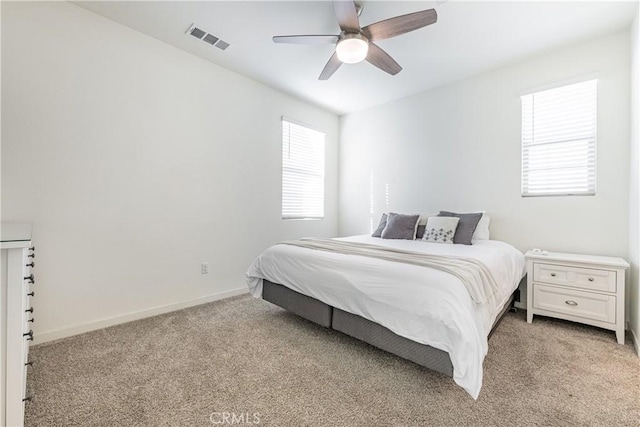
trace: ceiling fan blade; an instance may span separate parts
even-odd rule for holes
[[[370,42],[369,47],[368,53],[366,59],[369,62],[373,65],[390,74],[395,75],[401,71],[402,67],[388,54],[382,49],[374,43]]]
[[[340,28],[347,33],[358,33],[360,30],[360,26],[356,7],[354,1],[350,0],[334,0],[334,9]]]
[[[399,16],[374,23],[367,26],[362,29],[363,34],[370,40],[373,41],[388,39],[432,24],[437,22],[437,14],[434,8],[422,11]]]
[[[338,42],[340,36],[334,35],[290,35],[286,36],[274,36],[272,40],[276,43],[303,44],[308,44],[312,45],[321,44],[334,44]]]
[[[325,80],[329,79],[342,64],[342,62],[337,58],[337,54],[334,52],[327,63],[319,76],[319,80]]]

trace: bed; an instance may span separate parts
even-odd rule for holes
[[[522,253],[507,243],[493,240],[482,240],[470,245],[428,243],[423,241],[384,239],[363,235],[330,240],[349,249],[363,247],[367,250],[394,254],[392,260],[362,252],[347,253],[325,249],[330,242],[323,240],[315,247],[288,242],[272,246],[257,257],[247,272],[247,281],[251,295],[269,301],[321,325],[335,329],[414,362],[450,376],[474,398],[478,397],[482,383],[482,363],[488,349],[488,337],[504,312],[508,309],[525,270],[525,262]],[[458,275],[434,263],[432,267],[396,259],[396,255],[406,257],[472,261],[489,274],[493,284],[490,297],[482,298]],[[482,287],[479,280],[473,287]]]

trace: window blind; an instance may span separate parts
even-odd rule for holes
[[[538,92],[522,96],[522,196],[587,195],[595,195],[596,173],[595,169],[596,149],[597,79]]]
[[[320,219],[324,217],[324,194],[325,134],[321,132],[299,124],[291,122],[283,118],[282,125],[282,219]]]

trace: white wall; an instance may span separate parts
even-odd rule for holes
[[[640,113],[640,31],[639,27],[640,15],[640,8],[639,8],[630,31],[631,51],[631,131],[630,158],[630,182],[629,247],[630,277],[628,301],[629,313],[629,326],[632,333],[638,354],[640,355],[640,289],[639,277],[640,255],[640,146],[640,127],[639,123]]]
[[[371,204],[375,223],[383,211],[421,212],[486,210],[492,217],[492,238],[507,241],[523,251],[535,247],[556,251],[570,251],[628,257],[629,132],[629,34],[620,33],[549,53],[518,64],[425,92],[365,111],[341,116],[340,176],[340,235],[365,233],[369,231]],[[529,90],[590,76],[598,76],[597,195],[592,197],[559,197],[521,198],[520,193],[521,94]],[[388,184],[388,207],[385,192]]]
[[[36,257],[35,335],[45,340],[156,312],[152,309],[181,302],[196,303],[245,290],[244,273],[254,257],[275,241],[307,235],[334,236],[337,231],[337,197],[338,117],[292,98],[73,5],[59,2],[23,3],[2,2],[2,220],[33,220]],[[281,115],[311,124],[327,132],[326,217],[323,221],[284,221],[280,219]],[[210,275],[200,275],[200,261],[210,262]]]

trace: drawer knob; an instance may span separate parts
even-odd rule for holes
[[[23,336],[23,337],[27,337],[27,341],[28,340],[32,341],[33,339],[33,332],[31,329],[28,333],[24,333]]]
[[[29,323],[29,322],[34,323],[34,320],[36,319],[32,318],[26,321]]]
[[[564,302],[566,303],[565,304],[569,305],[570,306],[577,306],[578,304],[578,303],[572,300],[568,300]]]
[[[34,257],[35,259],[35,253],[31,253],[33,254],[30,254],[26,257],[29,257],[33,259]]]
[[[28,396],[24,398],[23,397],[22,402],[26,402],[31,401],[31,398],[32,397]]]
[[[33,313],[34,311],[33,307],[28,308],[30,309],[25,310],[26,313]]]
[[[594,278],[593,277],[589,277],[588,280],[589,282],[593,282],[594,280]]]
[[[27,363],[26,361],[25,366],[29,366],[31,367],[33,366],[33,362],[31,361],[28,362]]]
[[[33,290],[32,292],[30,292],[26,295],[33,297],[34,297],[35,294]]]
[[[555,274],[557,273],[553,272],[549,274],[552,276],[550,277],[554,277],[557,275]]]
[[[29,283],[33,284],[35,283],[35,279],[33,274],[29,275],[31,276],[24,277],[24,280],[28,280],[29,282]]]
[[[33,260],[31,263],[26,264],[26,267],[29,267],[34,268],[35,264]]]

